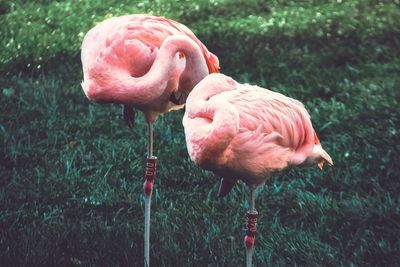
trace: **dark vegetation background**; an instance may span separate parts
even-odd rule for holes
[[[108,17],[133,13],[152,13],[177,20],[187,25],[219,57],[223,72],[242,82],[248,82],[270,88],[301,100],[309,110],[315,127],[325,148],[333,158],[335,166],[321,172],[316,168],[291,170],[276,177],[260,190],[256,204],[260,213],[259,229],[254,262],[259,266],[400,266],[400,181],[399,176],[400,74],[400,4],[398,0],[274,1],[251,0],[209,1],[157,1],[148,2],[87,0],[83,1],[42,1],[13,0],[0,3],[0,266],[143,266],[143,210],[142,187],[146,128],[141,114],[137,121],[137,127],[131,132],[121,120],[121,107],[114,105],[95,105],[87,101],[80,87],[81,80],[80,45],[84,34],[97,23]],[[183,110],[160,117],[155,127],[155,151],[159,158],[159,168],[151,220],[151,261],[154,266],[243,266],[245,257],[243,243],[247,188],[242,183],[225,199],[217,199],[218,178],[194,165],[188,158],[181,121]]]

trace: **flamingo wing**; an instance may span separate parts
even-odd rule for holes
[[[186,111],[183,121],[188,149],[190,157],[202,167],[213,171],[223,178],[221,182],[220,192],[223,196],[228,193],[236,180],[243,179],[247,184],[257,185],[269,178],[276,171],[282,170],[291,165],[311,165],[317,163],[321,166],[325,160],[332,165],[332,160],[322,148],[312,126],[309,114],[301,102],[275,92],[255,86],[239,84],[229,77],[222,74],[210,74],[197,85],[188,98]]]
[[[213,54],[209,52],[202,42],[184,25],[166,18],[149,15],[140,14],[138,15],[129,15],[110,18],[98,24],[87,33],[82,44],[82,52],[81,56],[84,73],[84,81],[90,80],[97,81],[101,84],[111,79],[115,69],[121,69],[126,70],[133,77],[140,77],[147,73],[154,62],[158,50],[163,42],[168,36],[175,35],[186,35],[199,45],[206,61],[209,72],[218,72],[219,68],[218,58]],[[179,76],[184,67],[184,61],[181,54],[177,59],[177,65],[180,66],[172,75]],[[84,83],[83,87],[88,88],[89,84]]]
[[[226,92],[231,95],[228,100],[232,105],[236,106],[240,115],[240,131],[245,132],[250,132],[270,136],[271,141],[276,142],[283,147],[295,150],[301,149],[302,147],[314,144],[314,132],[309,115],[302,103],[298,101],[275,92],[255,86],[245,85],[239,85],[239,90]]]
[[[225,151],[225,157],[230,158],[230,167],[236,172],[249,173],[253,173],[255,177],[270,176],[271,172],[285,168],[291,165],[296,165],[300,164],[306,160],[308,155],[312,153],[315,141],[314,137],[314,133],[308,112],[300,102],[275,92],[255,86],[245,85],[238,84],[238,89],[222,93],[213,97],[217,103],[223,99],[236,108],[240,117],[239,130],[237,134]]]

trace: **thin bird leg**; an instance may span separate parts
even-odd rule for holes
[[[256,236],[257,219],[258,213],[255,208],[255,192],[256,186],[250,185],[249,204],[250,208],[247,214],[246,235],[244,241],[245,241],[246,251],[246,267],[251,267],[252,265],[252,257],[254,250],[254,244]]]
[[[148,139],[147,154],[148,158],[151,158],[153,155],[153,124],[149,122],[148,124],[147,122],[148,135]]]
[[[248,186],[250,187],[249,194],[249,198],[250,210],[248,211],[253,212],[257,212],[255,208],[255,191],[256,187],[254,186]]]
[[[153,186],[156,175],[156,168],[157,158],[153,154],[153,130],[152,123],[148,123],[148,140],[147,155],[147,159],[145,173],[144,194],[145,192],[145,224],[144,247],[144,267],[150,267],[150,258],[149,254],[150,242],[150,222],[151,202],[151,198],[153,190]]]

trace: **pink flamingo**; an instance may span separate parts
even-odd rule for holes
[[[231,78],[222,74],[211,74],[202,80],[193,90],[187,99],[186,110],[183,120],[188,151],[191,159],[204,168],[212,171],[222,177],[219,193],[223,196],[228,193],[237,180],[242,179],[250,188],[248,219],[246,230],[245,244],[246,248],[246,265],[251,266],[256,231],[257,215],[254,192],[257,187],[271,177],[275,172],[280,171],[290,166],[318,164],[321,170],[324,162],[333,165],[332,159],[323,149],[312,126],[310,117],[303,104],[298,101],[275,92],[255,86],[239,84]]]
[[[218,58],[210,52],[206,48],[187,27],[177,22],[165,18],[149,15],[127,15],[129,16],[116,17],[105,20],[90,30],[86,35],[83,41],[81,58],[83,67],[84,80],[82,86],[87,98],[92,101],[102,103],[118,103],[124,105],[124,120],[132,128],[135,114],[133,108],[143,111],[148,127],[148,141],[144,191],[146,195],[145,200],[145,225],[144,256],[145,266],[149,266],[150,206],[156,167],[156,158],[153,154],[153,130],[152,126],[158,115],[174,109],[182,108],[190,91],[199,81],[212,72],[218,72],[219,68]]]

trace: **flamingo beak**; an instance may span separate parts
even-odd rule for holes
[[[179,105],[179,99],[177,99],[174,93],[172,93],[169,99],[169,101],[176,105]]]
[[[186,98],[182,92],[178,98],[176,94],[174,93],[176,92],[172,93],[169,99],[169,101],[176,105],[181,105],[185,103],[186,102]]]

